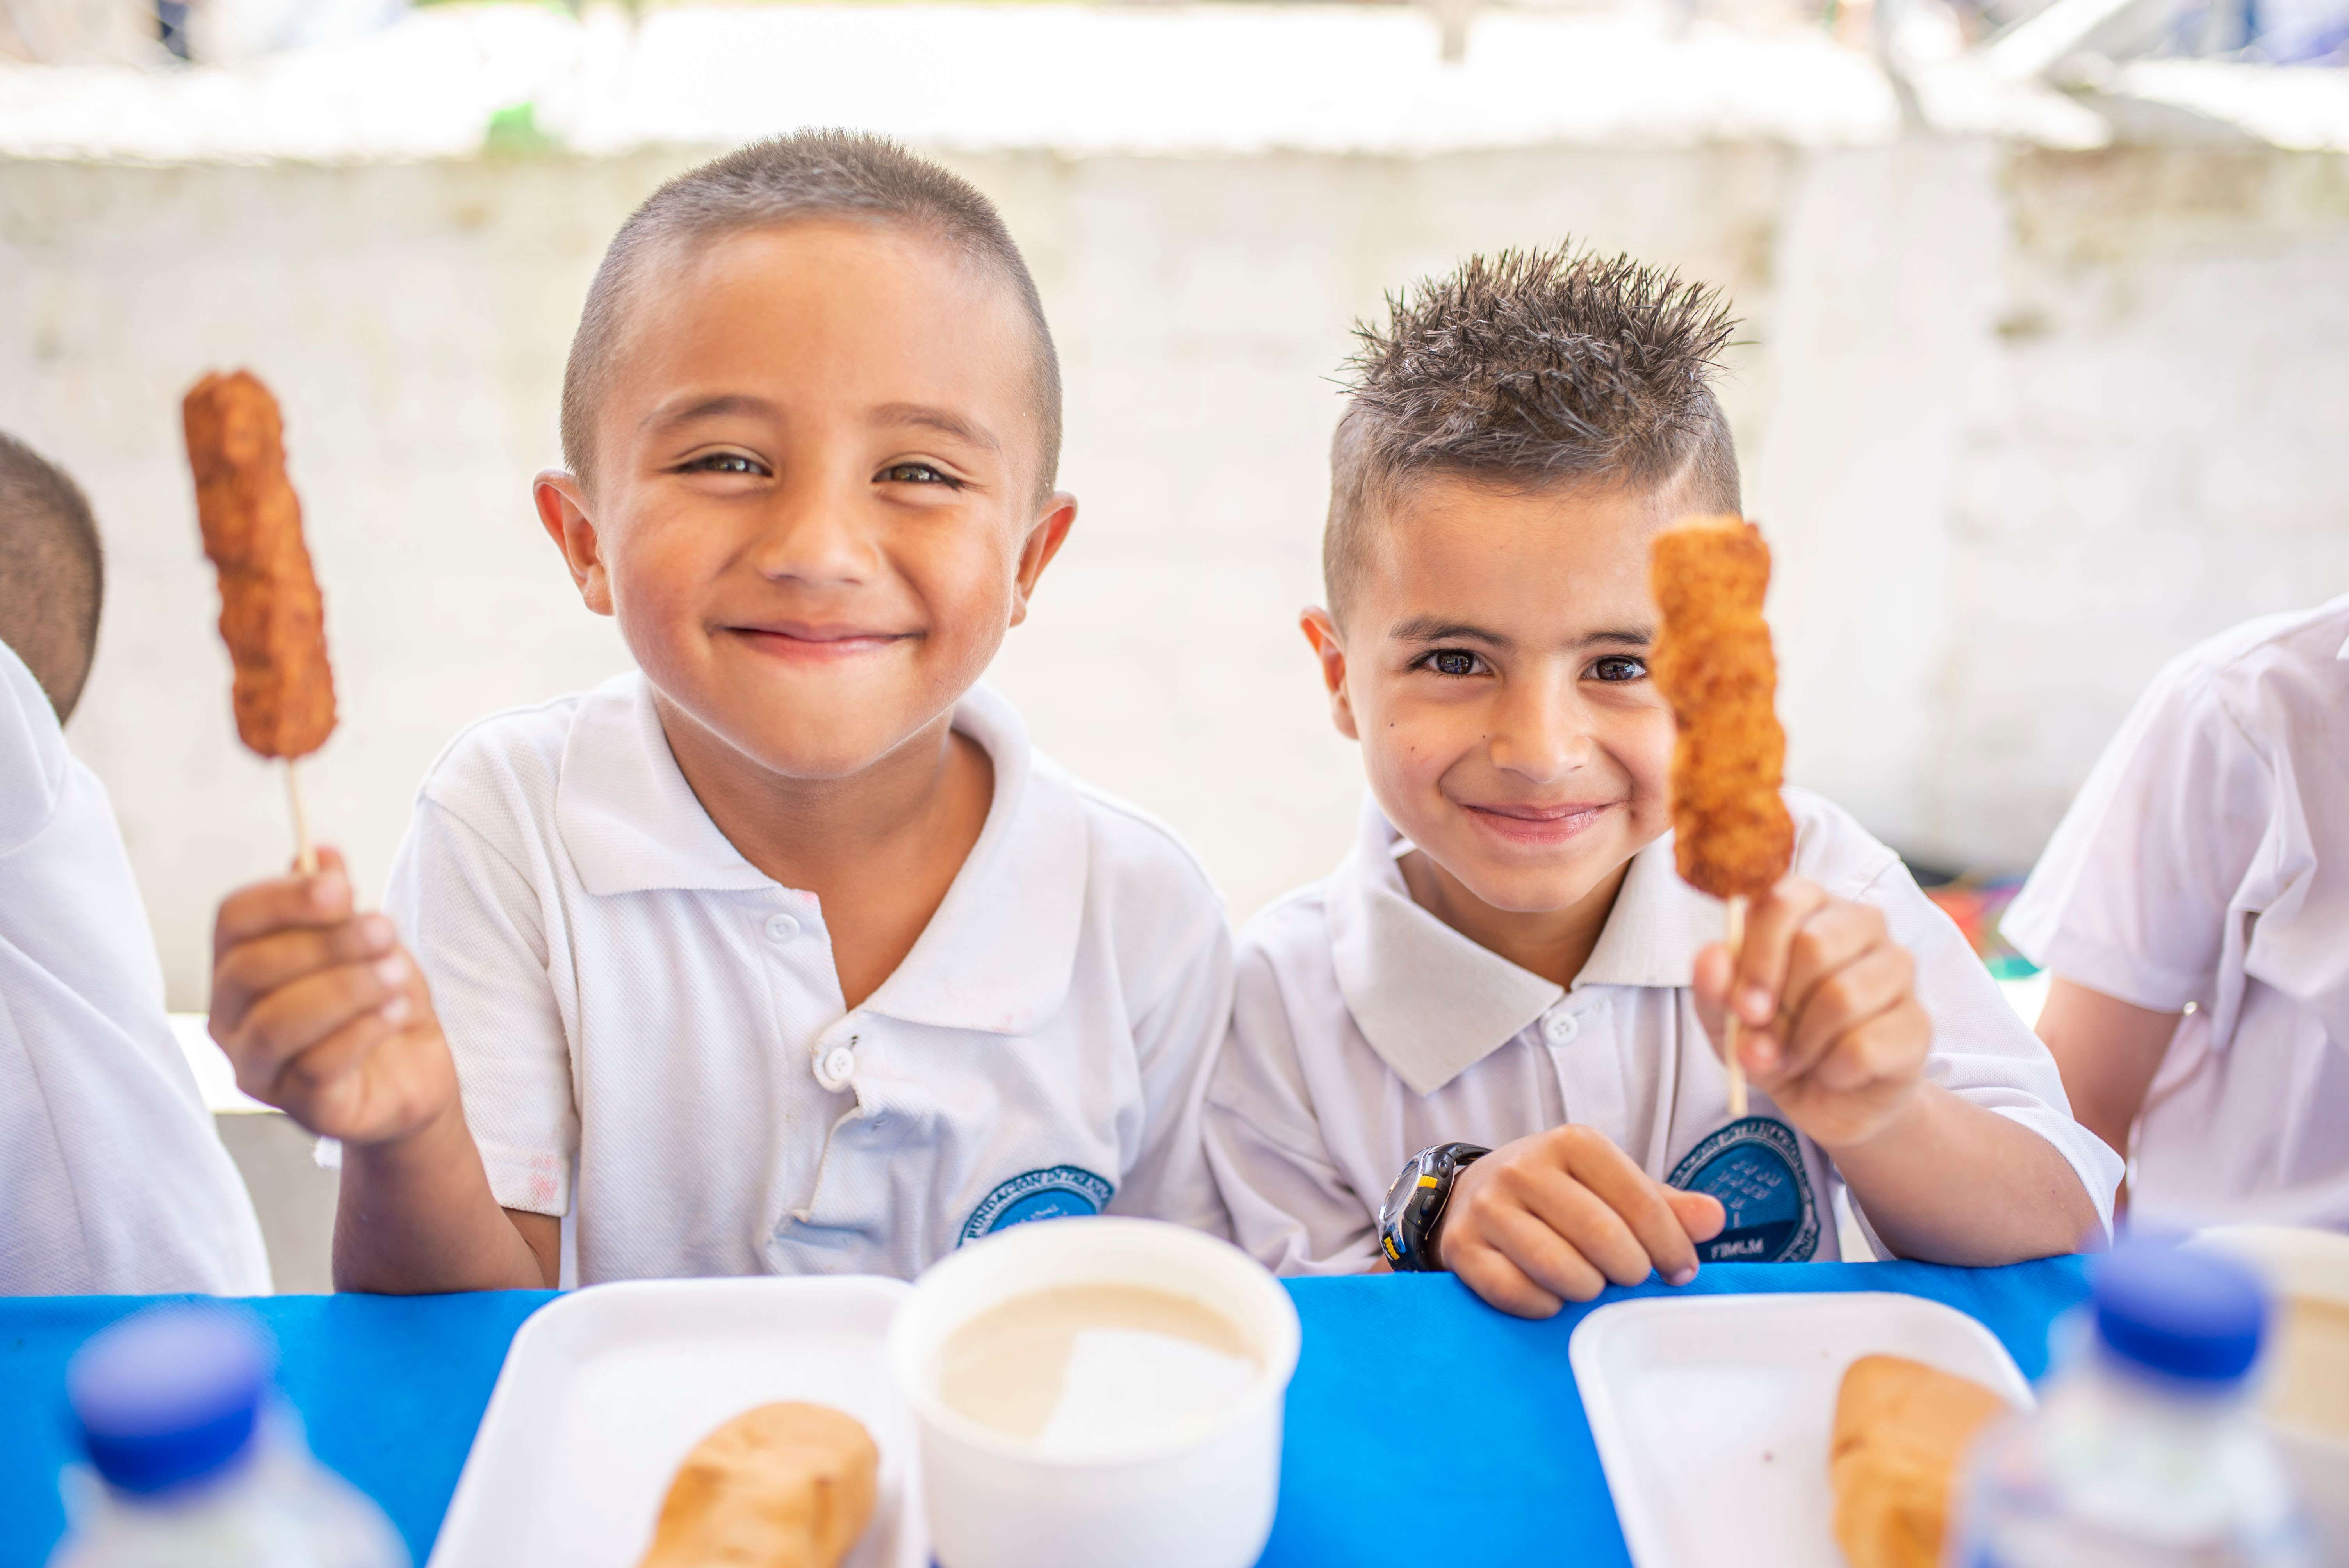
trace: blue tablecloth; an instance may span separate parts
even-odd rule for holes
[[[1365,1568],[1426,1562],[1629,1563],[1568,1360],[1568,1336],[1588,1306],[1541,1324],[1519,1321],[1487,1309],[1448,1275],[1289,1281],[1304,1327],[1303,1354],[1289,1395],[1279,1511],[1266,1568]],[[316,1451],[383,1504],[424,1563],[512,1333],[551,1294],[516,1292],[437,1297],[278,1297],[253,1303],[279,1339],[282,1387],[304,1418]],[[42,1564],[63,1526],[56,1479],[69,1452],[62,1391],[65,1360],[95,1330],[146,1303],[134,1297],[0,1299],[0,1568]],[[2028,1377],[2044,1372],[2049,1323],[2086,1294],[2079,1262],[2064,1259],[1980,1272],[1913,1264],[1709,1264],[1685,1294],[1888,1288],[1940,1300],[1975,1316],[1999,1336]],[[1652,1285],[1609,1292],[1598,1304],[1662,1291]]]

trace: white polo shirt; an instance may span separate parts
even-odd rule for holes
[[[2015,947],[2058,975],[2142,1007],[2165,1013],[2188,1008],[2149,1089],[2136,1135],[2131,1201],[2137,1212],[2192,1223],[2252,1220],[2349,1229],[2349,595],[2318,608],[2254,620],[2192,648],[2158,675],[2090,775],[2002,925]]]
[[[1225,1233],[1227,1222],[1199,1150],[1198,1102],[1228,1010],[1231,952],[1223,906],[1203,871],[1167,830],[1035,758],[1015,709],[982,685],[962,699],[953,722],[992,757],[995,795],[979,839],[912,953],[854,1012],[844,1007],[823,913],[813,894],[778,884],[748,862],[710,820],[676,765],[642,676],[631,673],[587,693],[490,717],[460,735],[428,775],[386,901],[424,971],[459,1069],[465,1115],[502,1205],[573,1219],[578,1282],[657,1276],[873,1273],[908,1277],[962,1242],[1021,1221],[1101,1211],[1153,1215]]]
[[[1723,906],[1677,877],[1669,833],[1634,857],[1597,946],[1570,987],[1561,987],[1473,942],[1413,902],[1395,861],[1412,848],[1371,804],[1356,848],[1334,874],[1268,908],[1241,934],[1233,1027],[1208,1091],[1208,1151],[1241,1243],[1281,1274],[1360,1273],[1376,1260],[1376,1216],[1387,1189],[1408,1158],[1430,1145],[1456,1140],[1495,1146],[1572,1121],[1602,1131],[1653,1177],[1720,1198],[1729,1215],[1722,1235],[1699,1248],[1702,1261],[1795,1261],[1838,1258],[1833,1163],[1757,1090],[1744,1119],[1730,1118],[1725,1077],[1700,1023],[1689,982],[1699,950],[1723,934]],[[1837,807],[1800,789],[1785,790],[1796,830],[1793,870],[1839,897],[1875,905],[1916,960],[1918,991],[1935,1025],[1926,1078],[2045,1136],[2071,1163],[2107,1223],[2121,1162],[2073,1119],[2053,1059],[2004,999],[1956,927],[1920,892],[1899,859]]]
[[[16,654],[0,645],[0,1295],[202,1293],[267,1295],[272,1282],[255,1212],[171,1030],[153,936],[104,787],[68,750],[50,703]]]

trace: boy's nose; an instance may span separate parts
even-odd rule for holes
[[[843,494],[841,485],[811,480],[780,489],[765,515],[750,554],[750,564],[770,581],[825,584],[851,583],[868,580],[874,573],[878,553],[854,503],[863,497]]]
[[[1555,782],[1581,768],[1590,752],[1591,741],[1581,705],[1568,693],[1548,688],[1546,684],[1530,684],[1507,695],[1499,706],[1487,746],[1494,766],[1537,783]]]

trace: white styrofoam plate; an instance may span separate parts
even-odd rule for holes
[[[910,1287],[898,1281],[862,1276],[625,1282],[566,1294],[529,1318],[514,1336],[429,1561],[432,1568],[632,1568],[645,1550],[674,1471],[693,1445],[726,1419],[766,1401],[802,1400],[833,1406],[862,1421],[880,1449],[878,1495],[873,1522],[843,1568],[925,1568],[928,1542],[917,1500],[916,1441],[885,1355],[888,1324]]]
[[[1836,1398],[1845,1369],[1863,1355],[1891,1353],[1972,1378],[2021,1407],[2033,1403],[2029,1387],[1997,1338],[1973,1318],[1939,1303],[1900,1294],[1865,1292],[1640,1298],[1599,1308],[1576,1326],[1569,1357],[1632,1561],[1640,1568],[1688,1568],[1736,1563],[1739,1568],[1841,1568],[1843,1559],[1832,1538],[1828,1455]]]

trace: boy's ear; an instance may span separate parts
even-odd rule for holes
[[[1009,624],[1015,626],[1024,622],[1034,589],[1045,568],[1058,553],[1075,521],[1078,502],[1069,492],[1053,492],[1023,543],[1015,577],[1015,593]]]
[[[541,471],[533,482],[533,500],[543,528],[561,551],[585,606],[595,613],[610,616],[614,612],[610,585],[596,529],[587,511],[584,489],[575,476],[563,469]]]
[[[1346,655],[1339,632],[1330,613],[1320,606],[1309,606],[1300,613],[1299,626],[1316,655],[1330,698],[1333,724],[1347,738],[1360,740],[1346,684]]]

